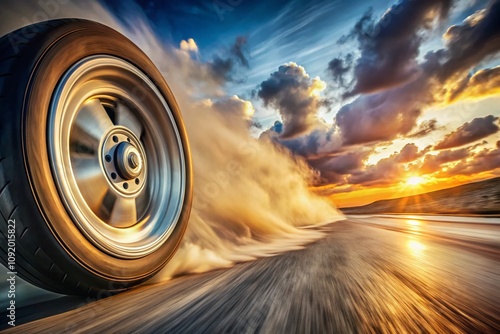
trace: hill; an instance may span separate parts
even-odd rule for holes
[[[426,193],[422,194],[386,200],[380,200],[367,205],[355,207],[343,208],[340,210],[347,214],[399,213],[440,214],[500,214],[500,177],[483,181],[471,183],[459,186]]]

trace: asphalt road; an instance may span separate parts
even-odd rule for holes
[[[54,299],[26,306],[18,310],[18,325],[5,333],[63,332],[116,333],[255,333],[435,333],[500,333],[500,219],[456,218],[438,217],[357,217],[323,227],[327,236],[304,249],[237,265],[232,268],[179,278],[166,282],[141,287],[98,301],[69,297]],[[6,316],[2,313],[2,325]]]

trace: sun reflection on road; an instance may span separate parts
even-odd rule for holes
[[[406,223],[412,226],[418,226],[420,225],[420,221],[412,219],[407,219],[406,221],[408,222]]]
[[[409,247],[410,251],[410,252],[413,256],[418,257],[422,256],[424,251],[426,248],[426,246],[417,240],[412,239],[408,241],[407,246]]]
[[[411,254],[416,257],[420,257],[423,253],[423,252],[426,248],[426,246],[422,243],[417,240],[416,237],[412,236],[411,237],[407,244]],[[421,229],[421,221],[420,221],[416,219],[406,219],[406,222],[409,226],[409,232],[414,235],[418,235],[421,233],[419,233]]]
[[[406,219],[406,222],[409,226],[409,232],[412,234],[419,234],[419,233],[421,229],[421,223],[419,220],[411,219]]]

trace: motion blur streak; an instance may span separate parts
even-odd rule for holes
[[[165,77],[174,93],[183,113],[189,136],[193,156],[195,177],[195,193],[192,216],[184,241],[175,257],[158,277],[162,279],[185,273],[200,272],[231,265],[235,262],[244,261],[297,248],[324,235],[316,230],[299,228],[303,226],[334,221],[342,218],[341,214],[329,203],[309,191],[308,185],[315,175],[303,162],[297,161],[288,153],[274,146],[271,142],[254,139],[249,132],[249,116],[253,110],[250,103],[235,97],[221,101],[231,103],[217,103],[207,98],[215,96],[224,99],[224,83],[211,72],[210,66],[198,60],[195,41],[183,42],[179,48],[164,45],[153,32],[139,8],[133,8],[125,26],[97,2],[80,3],[67,1],[46,1],[53,6],[43,7],[37,1],[30,4],[16,2],[6,5],[2,10],[9,19],[3,22],[0,31],[2,35],[20,27],[43,20],[68,17],[90,19],[107,25],[121,32],[132,40],[153,60]],[[244,109],[241,115],[234,109]]]
[[[419,224],[419,233],[415,234],[406,218],[398,216],[350,216],[349,220],[321,227],[327,236],[304,249],[241,264],[228,269],[188,276],[138,288],[82,306],[80,299],[72,303],[70,297],[33,305],[19,310],[19,325],[6,333],[59,332],[73,333],[300,333],[500,333],[500,314],[497,309],[500,298],[500,219],[489,218],[490,222],[478,223],[475,218],[458,218],[453,222],[443,222],[428,216],[418,216],[410,218]]]

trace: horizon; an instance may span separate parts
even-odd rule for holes
[[[370,202],[355,206],[343,207],[339,207],[340,210],[345,209],[356,208],[360,208],[368,206],[377,203],[386,201],[397,200],[405,199],[411,197],[431,194],[432,193],[436,193],[442,191],[450,190],[455,188],[459,188],[463,186],[490,181],[497,179],[500,179],[497,175],[496,177],[489,178],[480,180],[476,180],[458,185],[453,186],[430,191],[420,188],[420,191],[404,196],[385,198],[380,199]],[[431,214],[430,212],[426,214]],[[419,213],[422,214],[424,213]]]

